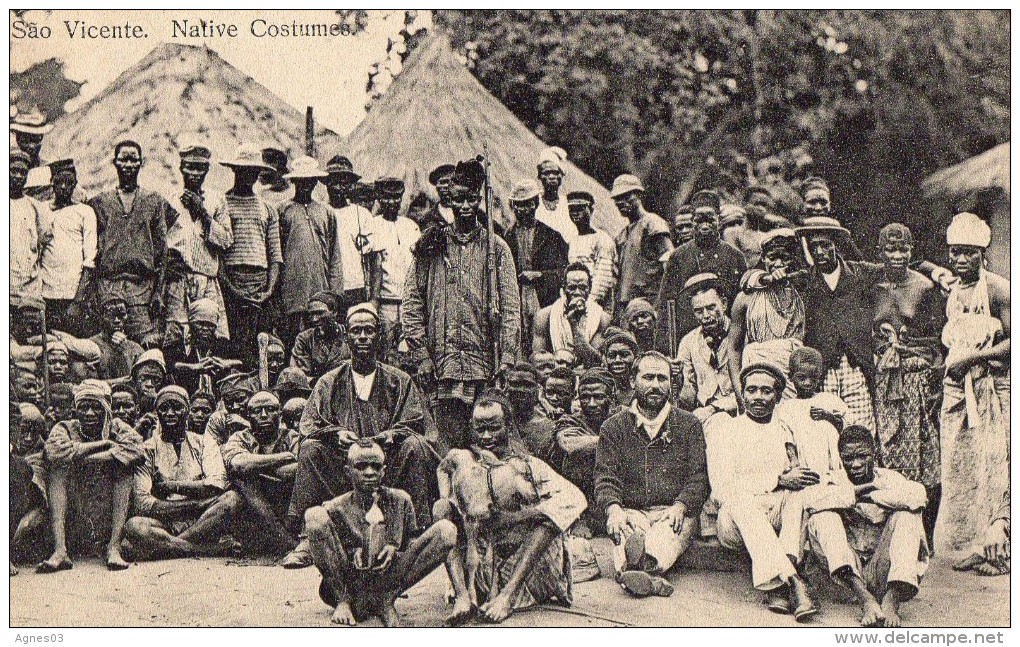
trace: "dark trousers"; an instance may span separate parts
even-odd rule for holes
[[[247,370],[256,370],[258,366],[258,353],[257,334],[261,330],[262,308],[225,290],[224,295],[224,301],[231,338],[229,346],[231,358],[243,361]]]
[[[439,431],[439,452],[441,456],[445,456],[451,448],[467,448],[470,443],[470,424],[473,405],[457,398],[442,398],[437,401],[434,413],[435,420]]]

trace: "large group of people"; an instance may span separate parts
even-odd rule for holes
[[[488,170],[477,159],[440,165],[428,174],[435,195],[406,197],[402,178],[363,179],[347,157],[289,159],[287,151],[244,144],[224,158],[196,137],[180,136],[180,188],[170,194],[137,183],[146,151],[127,138],[110,148],[118,185],[91,198],[82,193],[72,158],[43,163],[38,156],[46,125],[15,121],[10,159],[11,357],[11,565],[36,562],[42,574],[70,569],[77,557],[98,555],[115,571],[137,560],[198,556],[271,555],[285,568],[317,567],[333,623],[349,625],[374,615],[396,625],[395,599],[442,564],[452,591],[451,625],[476,617],[499,623],[521,607],[548,602],[571,605],[575,583],[598,576],[589,541],[604,534],[613,540],[613,577],[630,596],[672,596],[684,583],[667,575],[695,542],[713,541],[750,556],[750,580],[770,610],[804,620],[820,611],[805,578],[812,561],[858,599],[865,626],[899,626],[901,605],[916,594],[932,551],[964,551],[954,567],[989,575],[1009,572],[1009,281],[985,268],[991,230],[979,216],[961,212],[946,231],[947,265],[915,261],[913,233],[891,222],[872,240],[854,236],[840,221],[826,181],[815,176],[800,182],[803,206],[781,214],[767,187],[753,185],[742,197],[701,189],[670,223],[645,208],[643,182],[629,173],[614,180],[609,195],[628,224],[614,237],[594,225],[594,195],[570,190],[564,149],[549,148],[507,197],[513,218],[490,215]],[[203,185],[214,162],[233,171],[233,188],[220,196]],[[856,244],[871,247],[878,262],[865,261]]]

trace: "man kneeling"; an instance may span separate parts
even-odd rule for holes
[[[320,598],[334,609],[331,622],[351,626],[376,614],[386,626],[400,626],[399,617],[394,606],[396,598],[442,564],[456,543],[457,527],[450,521],[438,520],[412,541],[409,537],[416,527],[416,515],[410,496],[402,490],[382,486],[385,456],[380,446],[370,439],[357,439],[347,452],[347,473],[354,490],[307,510],[305,514],[305,525],[313,561],[323,577],[319,590]]]
[[[607,531],[618,542],[613,554],[618,581],[628,593],[641,597],[651,594],[669,597],[673,592],[673,585],[662,576],[691,545],[708,491],[704,436],[701,423],[692,415],[672,406],[668,400],[671,383],[670,361],[658,352],[650,351],[640,356],[632,370],[632,384],[635,394],[634,404],[609,418],[602,426],[597,448],[595,493],[599,506],[607,515]]]
[[[155,403],[158,427],[144,443],[145,461],[135,470],[133,495],[135,516],[129,518],[125,527],[125,535],[132,545],[135,558],[160,558],[223,554],[229,553],[237,546],[236,542],[221,537],[242,501],[236,491],[230,490],[220,449],[211,435],[188,432],[190,405],[187,393],[181,386],[166,386],[158,393]]]

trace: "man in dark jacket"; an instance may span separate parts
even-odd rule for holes
[[[672,406],[667,398],[671,388],[670,360],[659,353],[651,351],[638,357],[631,374],[636,397],[633,404],[610,418],[602,425],[596,452],[595,492],[598,508],[606,512],[608,532],[617,542],[613,555],[618,580],[629,593],[641,597],[649,595],[670,596],[674,587],[662,576],[691,544],[702,507],[708,495],[708,479],[703,431],[700,422],[690,414]]]

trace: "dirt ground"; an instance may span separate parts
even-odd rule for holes
[[[206,558],[133,564],[126,572],[110,573],[97,561],[78,561],[72,571],[39,576],[29,567],[10,580],[10,623],[11,627],[78,626],[329,626],[330,609],[317,598],[319,576],[315,568],[293,571],[263,563]],[[584,627],[647,626],[795,626],[792,617],[767,612],[739,564],[725,564],[729,571],[705,570],[706,562],[719,563],[717,556],[703,549],[700,555],[694,550],[687,563],[669,574],[677,589],[671,598],[633,599],[608,577],[574,585],[575,600],[572,608],[542,607],[516,613],[503,626]],[[949,557],[936,557],[923,582],[918,596],[902,608],[905,627],[1009,626],[1009,577],[988,578],[951,571]],[[397,609],[406,626],[440,626],[449,606],[445,603],[446,575],[438,569],[397,601]],[[855,605],[837,602],[823,592],[817,594],[822,610],[809,624],[816,626],[857,626],[858,611]],[[594,544],[603,575],[611,572],[608,539]],[[375,618],[365,624],[378,626]]]

